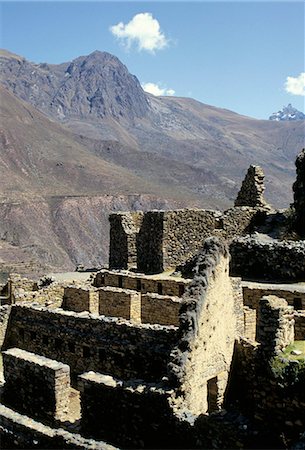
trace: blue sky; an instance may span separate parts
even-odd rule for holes
[[[304,3],[291,1],[255,2],[207,2],[203,1],[191,2],[128,2],[93,2],[85,1],[21,2],[3,1],[1,5],[1,47],[21,55],[34,62],[60,63],[96,50],[107,51],[117,56],[142,83],[156,85],[166,93],[195,98],[204,103],[233,110],[239,113],[258,118],[267,118],[273,112],[290,103],[304,112],[304,90],[300,76],[304,71]],[[285,88],[287,77],[291,77],[289,82],[288,93]]]

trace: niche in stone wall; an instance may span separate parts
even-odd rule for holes
[[[301,297],[294,297],[293,301],[293,305],[295,310],[302,310],[302,301]]]
[[[217,410],[218,410],[218,401],[217,403],[218,397],[218,391],[217,376],[212,378],[207,381],[207,397],[208,409],[208,413],[211,413]]]

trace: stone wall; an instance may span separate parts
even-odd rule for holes
[[[109,286],[133,290],[143,293],[155,293],[168,296],[177,296],[181,297],[184,294],[186,286],[190,283],[190,279],[185,279],[173,277],[164,277],[160,278],[127,272],[125,271],[121,272],[109,271],[104,269],[97,273],[93,283],[97,287]]]
[[[4,306],[0,306],[0,350],[1,350],[5,339],[8,323],[9,318],[11,310],[11,306],[9,305],[2,305]]]
[[[77,312],[88,311],[93,314],[99,314],[99,295],[96,289],[92,287],[83,287],[69,286],[64,288],[64,293],[62,305],[63,309]]]
[[[285,282],[292,281],[305,281],[305,241],[279,241],[275,240],[269,241],[261,241],[257,239],[249,237],[241,237],[234,239],[230,246],[231,262],[230,268],[232,276],[240,276],[246,279],[266,280],[279,281],[284,280]]]
[[[248,170],[244,180],[243,180],[241,188],[235,201],[235,206],[241,206],[262,207],[266,206],[266,202],[263,196],[265,188],[264,185],[264,174],[262,168],[259,166],[251,165]]]
[[[255,341],[256,339],[256,331],[257,321],[256,316],[257,318],[257,311],[254,309],[245,306],[243,310],[244,314],[244,332],[243,336],[248,339]]]
[[[257,331],[257,340],[261,345],[261,352],[265,359],[269,360],[274,356],[278,354],[285,348],[294,341],[294,327],[293,308],[287,304],[286,300],[273,296],[267,296],[260,299],[260,304]]]
[[[179,345],[173,350],[169,367],[170,380],[180,386],[181,404],[196,415],[202,413],[211,412],[221,408],[227,383],[237,331],[236,318],[234,312],[234,299],[232,286],[228,274],[229,259],[226,247],[214,237],[206,240],[202,251],[198,256],[194,269],[194,279],[186,291],[180,311]]]
[[[305,340],[305,311],[299,311],[294,313],[295,327],[295,340]]]
[[[98,373],[90,372],[79,376],[79,389],[81,393],[81,408],[82,412],[81,425],[82,435],[102,439],[124,448],[159,448],[162,441],[162,447],[168,448],[172,445],[173,439],[169,425],[171,420],[172,413],[169,407],[168,399],[173,391],[161,384],[157,385],[147,385],[139,381],[124,382]]]
[[[153,380],[160,379],[166,374],[170,352],[177,339],[177,328],[172,326],[167,327],[159,325],[137,324],[121,319],[92,315],[86,312],[78,313],[56,309],[49,309],[36,305],[17,304],[12,307],[10,323],[6,335],[5,348],[16,347],[60,361],[69,365],[73,376],[91,370],[112,375],[121,379],[140,378],[146,380]]]
[[[2,353],[3,357],[4,375],[5,380],[4,389],[2,396],[2,402],[6,405],[15,409],[21,413],[25,413],[34,418],[38,418],[43,421],[52,422],[58,420],[65,420],[69,407],[70,379],[70,370],[68,366],[57,361],[51,360],[17,348],[13,348]]]
[[[302,238],[305,237],[305,149],[303,149],[298,156],[296,160],[296,169],[297,175],[296,180],[293,186],[294,196],[294,206],[296,218],[295,223],[295,228],[296,230]]]
[[[127,269],[136,268],[137,264],[137,236],[143,220],[143,212],[124,212],[122,213],[110,214],[109,218],[110,224],[110,238],[109,261],[109,267],[113,269]]]
[[[168,211],[149,211],[136,220],[126,213],[111,214],[110,219],[111,228],[110,237],[110,269],[125,269],[137,266],[137,272],[150,273],[159,273],[183,264],[190,258],[196,254],[203,244],[205,238],[214,235],[220,238],[228,239],[251,231],[257,219],[262,220],[266,217],[266,210],[256,207],[243,206],[235,208],[231,208],[224,213],[217,211],[194,209],[188,209]],[[129,225],[126,230],[123,225],[124,220],[128,220]],[[132,236],[132,244],[127,244]]]
[[[99,301],[99,314],[103,315],[116,317],[120,317],[131,320],[135,322],[141,322],[141,294],[136,291],[125,289],[110,287],[103,287],[98,289]]]
[[[244,304],[249,307],[257,310],[259,307],[259,302],[262,297],[268,295],[274,295],[285,299],[289,305],[294,307],[294,309],[299,310],[305,309],[305,293],[292,287],[278,288],[277,289],[275,284],[273,287],[267,286],[266,288],[254,286],[243,286],[243,292]]]
[[[159,294],[146,293],[141,295],[141,323],[156,323],[164,325],[170,325],[179,326],[179,312],[181,304],[181,298],[177,297],[169,296],[157,295]]]
[[[236,354],[234,371],[232,375],[234,380],[235,388],[233,394],[234,400],[238,405],[238,409],[254,419],[257,431],[257,433],[263,433],[267,431],[274,437],[278,436],[278,447],[270,447],[273,448],[292,448],[291,443],[297,440],[304,429],[305,419],[305,401],[304,378],[297,380],[293,383],[288,383],[283,379],[275,374],[271,367],[261,356],[260,344],[241,339],[236,344]],[[287,373],[293,373],[293,361],[290,362],[291,366]],[[267,443],[264,442],[264,449]]]
[[[0,440],[2,448],[11,449],[15,448],[26,449],[48,449],[101,450],[115,450],[115,447],[100,441],[95,441],[91,439],[86,439],[78,434],[69,432],[61,428],[52,428],[17,412],[5,406],[0,404]]]

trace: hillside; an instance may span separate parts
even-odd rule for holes
[[[222,190],[228,189],[227,195],[230,199],[237,191],[240,180],[249,164],[259,162],[263,167],[267,176],[267,197],[274,205],[285,207],[292,200],[291,187],[294,176],[294,160],[297,153],[304,145],[305,125],[304,121],[284,122],[252,119],[227,110],[206,105],[192,99],[169,97],[155,97],[144,92],[137,78],[129,73],[127,68],[114,56],[104,52],[96,51],[89,55],[57,65],[31,63],[21,57],[0,54],[1,72],[1,81],[9,90],[72,130],[76,134],[84,136],[93,140],[114,141],[126,146],[130,149],[155,155],[152,159],[162,158],[179,163],[179,172],[183,173],[181,163],[198,170],[204,170],[221,179]],[[204,192],[204,187],[195,174],[187,184],[194,193]],[[126,159],[122,163],[116,152],[111,152],[107,159],[125,167]],[[142,169],[135,164],[131,169],[134,173],[139,173]],[[164,181],[170,185],[171,179]]]
[[[120,209],[145,209],[193,206],[224,209],[232,204],[246,170],[251,163],[260,163],[266,174],[266,198],[277,207],[286,207],[292,200],[291,186],[295,176],[294,160],[297,153],[304,145],[304,121],[265,121],[248,118],[227,110],[203,104],[192,99],[172,97],[155,97],[144,92],[139,82],[117,58],[107,53],[96,52],[59,65],[31,63],[22,57],[6,51],[1,51],[0,130],[0,165],[3,176],[0,181],[1,201],[0,228],[0,267],[15,266],[21,258],[27,267],[43,265],[53,268],[73,268],[78,262],[90,266],[106,263],[108,247],[108,212]]]

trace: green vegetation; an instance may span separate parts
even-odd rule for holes
[[[271,363],[271,369],[273,374],[278,381],[284,386],[293,385],[299,382],[305,383],[305,341],[295,341],[287,347],[282,353],[274,358]],[[302,353],[298,355],[292,354],[293,350],[301,351]]]

